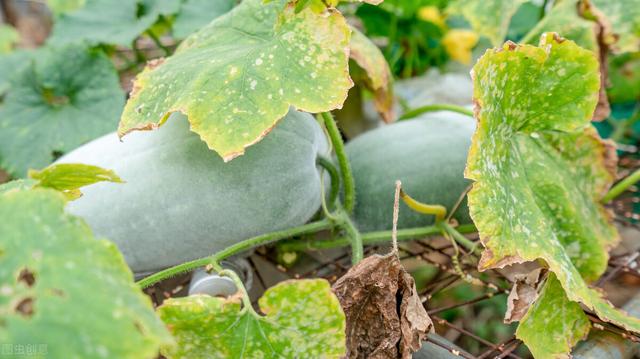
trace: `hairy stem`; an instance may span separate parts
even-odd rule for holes
[[[345,211],[339,211],[338,221],[340,225],[346,232],[350,242],[352,251],[351,256],[353,266],[358,263],[363,259],[364,253],[363,246],[362,237],[359,231],[355,226],[348,215]]]
[[[624,192],[631,186],[640,181],[640,168],[619,182],[614,186],[610,190],[603,198],[602,201],[603,203],[607,203],[616,198]]]
[[[460,106],[447,104],[433,104],[416,108],[408,111],[403,114],[398,120],[407,120],[418,116],[424,113],[430,112],[441,111],[449,111],[458,113],[466,115],[473,117],[473,111]]]
[[[336,248],[349,246],[352,242],[348,237],[343,237],[329,240],[318,240],[286,241],[279,244],[279,248],[284,251],[315,250]],[[437,225],[418,227],[419,228],[402,229],[397,231],[397,240],[400,241],[412,240],[417,238],[435,235],[440,235],[442,231],[441,227]],[[387,242],[391,241],[392,231],[379,231],[360,234],[363,245],[368,245]],[[466,224],[456,227],[457,232],[464,234],[473,233],[477,231],[476,227],[472,224]]]
[[[445,222],[442,222],[437,225],[440,225],[444,231],[445,231],[459,244],[466,248],[469,252],[473,253],[477,251],[477,245],[473,242],[464,236],[460,231],[453,227],[449,224]]]
[[[338,128],[332,116],[329,112],[323,112],[321,115],[333,146],[337,157],[340,170],[340,173],[344,187],[344,207],[348,214],[352,214],[355,203],[355,184],[349,163],[346,155],[342,138]]]
[[[215,263],[234,255],[246,251],[255,247],[283,239],[299,235],[318,232],[318,231],[332,228],[335,225],[328,219],[321,220],[285,230],[270,233],[245,240],[238,243],[210,256],[183,263],[178,265],[153,274],[137,282],[140,287],[145,288],[163,280],[211,263]]]

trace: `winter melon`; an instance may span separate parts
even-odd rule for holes
[[[476,122],[470,117],[444,113],[424,118],[400,122],[378,128],[357,137],[346,145],[346,152],[351,164],[356,186],[356,206],[354,212],[354,220],[361,231],[387,230],[391,228],[393,208],[395,181],[401,179],[404,190],[415,199],[425,203],[445,205],[450,211],[470,182],[463,175],[468,151]],[[434,217],[414,212],[402,203],[400,208],[398,228],[408,228],[428,225],[433,223]],[[453,217],[463,224],[471,222],[465,202]]]
[[[321,203],[321,173],[316,164],[317,154],[327,155],[328,147],[323,131],[311,115],[292,110],[262,141],[248,148],[244,155],[226,163],[191,131],[184,115],[174,113],[159,130],[130,133],[120,142],[115,132],[85,145],[61,158],[58,162],[90,164],[113,170],[127,183],[122,184],[100,183],[86,187],[81,198],[69,204],[68,211],[85,219],[97,235],[110,239],[117,244],[129,265],[136,274],[150,272],[212,254],[239,241],[262,234],[304,224],[318,209]]]

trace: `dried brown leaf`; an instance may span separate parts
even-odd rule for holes
[[[537,268],[526,273],[517,273],[513,274],[514,284],[507,300],[507,310],[505,314],[504,322],[508,324],[516,321],[520,321],[524,316],[533,302],[537,299],[538,295],[537,285],[540,281],[543,268]]]
[[[433,325],[425,310],[417,293],[413,278],[405,270],[394,253],[384,256],[374,255],[364,259],[334,284],[333,290],[337,296],[346,315],[347,358],[411,358],[411,354],[419,349],[428,332],[432,330]]]

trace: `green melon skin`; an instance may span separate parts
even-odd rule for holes
[[[406,121],[384,126],[357,137],[346,145],[346,152],[351,164],[356,186],[356,206],[354,212],[354,220],[361,231],[391,230],[395,185],[395,181],[399,179],[405,192],[415,199],[424,203],[445,205],[450,211],[470,182],[463,177],[468,150],[475,127],[475,122],[471,117],[439,114],[425,118]],[[398,228],[411,228],[434,224],[434,216],[416,213],[401,201],[399,215]],[[458,209],[454,218],[463,223],[471,223],[466,202]]]
[[[68,204],[69,212],[85,219],[97,235],[112,240],[122,252],[128,264],[137,276],[212,254],[238,242],[255,236],[304,224],[311,218],[321,205],[321,173],[316,164],[317,154],[327,155],[328,147],[323,131],[311,115],[291,110],[263,140],[247,149],[244,155],[226,163],[191,131],[185,116],[174,113],[162,127],[154,131],[132,132],[120,141],[114,132],[85,145],[61,158],[58,162],[90,164],[113,170],[127,183],[121,184],[103,182],[83,188],[84,196]]]

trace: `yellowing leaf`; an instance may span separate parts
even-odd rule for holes
[[[579,47],[573,42],[549,33],[542,36],[540,46],[505,44],[503,48],[488,51],[476,64],[473,71],[476,114],[479,124],[473,139],[467,163],[466,176],[476,181],[469,195],[470,211],[486,249],[479,265],[481,269],[502,267],[508,263],[543,260],[557,278],[570,301],[580,303],[597,314],[601,319],[640,333],[640,320],[629,317],[612,307],[599,292],[588,285],[605,271],[608,259],[607,250],[617,241],[618,235],[600,201],[613,180],[612,165],[615,160],[615,152],[601,140],[590,123],[598,98],[600,81],[598,61],[593,53]],[[583,327],[568,325],[561,327],[565,336],[579,337]],[[538,299],[536,312],[547,313],[559,310],[549,302],[544,309]],[[529,338],[522,338],[530,347],[536,345]],[[529,313],[527,320],[532,320],[537,314]]]
[[[353,28],[350,45],[350,57],[366,72],[368,79],[366,82],[367,87],[374,93],[374,105],[386,123],[395,121],[393,109],[394,97],[393,99],[392,76],[390,68],[384,56],[380,50],[376,45],[357,29]]]
[[[296,14],[286,0],[276,0],[264,5],[262,0],[245,0],[230,12],[220,17],[185,40],[174,55],[163,61],[150,64],[135,80],[134,89],[124,111],[119,128],[121,136],[133,130],[151,129],[162,125],[170,113],[178,111],[187,115],[193,131],[199,134],[209,147],[217,152],[227,161],[243,154],[246,147],[261,140],[288,111],[290,106],[309,112],[323,112],[341,107],[352,84],[348,71],[348,61],[350,30],[343,16],[337,10],[318,15],[308,8]]]
[[[158,310],[161,317],[175,337],[178,344],[175,348],[168,348],[162,352],[168,359],[182,358],[341,358],[345,352],[345,317],[337,298],[332,292],[328,282],[322,279],[284,281],[268,289],[260,299],[259,304],[264,316],[242,307],[238,297],[222,298],[199,295],[167,300]]]
[[[452,29],[446,33],[442,40],[442,43],[448,55],[454,60],[464,64],[470,64],[472,57],[472,50],[478,42],[478,35],[472,31],[461,29]]]

